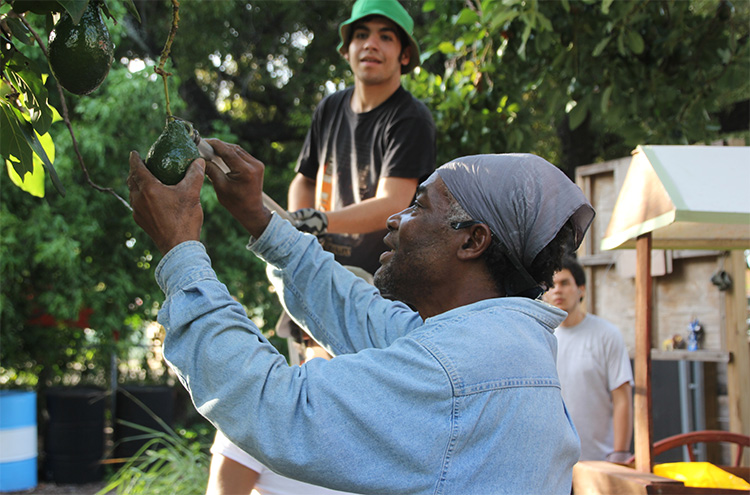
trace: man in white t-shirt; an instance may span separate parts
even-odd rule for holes
[[[632,420],[632,396],[633,376],[627,349],[620,331],[611,323],[595,315],[587,313],[582,303],[585,293],[585,271],[573,258],[565,258],[563,262],[563,268],[554,275],[554,287],[543,296],[545,301],[567,312],[568,316],[555,331],[558,342],[557,366],[562,389],[562,395],[581,441],[581,460],[606,460],[612,462],[623,462],[629,457],[633,425]]]

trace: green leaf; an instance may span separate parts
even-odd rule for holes
[[[441,53],[447,54],[451,54],[456,52],[457,51],[453,43],[446,41],[439,43],[438,48]]]
[[[724,49],[720,48],[716,50],[722,62],[722,64],[727,64],[731,61],[732,57],[732,53],[730,49]]]
[[[107,4],[104,0],[99,4],[101,8],[102,15],[106,18],[112,19],[112,20],[116,22],[116,21]]]
[[[54,168],[50,160],[31,123],[25,120],[21,114],[16,109],[10,109],[16,115],[17,129],[29,148],[40,158],[58,192],[64,196],[65,194],[65,189],[60,181]],[[25,157],[27,162],[24,168],[27,171],[33,171],[33,155]],[[24,148],[19,142],[18,144],[19,150]],[[20,138],[16,135],[13,139],[17,140]],[[3,109],[8,108],[3,105]]]
[[[135,17],[138,22],[141,23],[141,19],[138,11],[133,2],[133,0],[123,0],[123,3],[127,11],[134,17]],[[428,11],[424,10],[422,10],[426,12]]]
[[[36,131],[40,134],[46,133],[52,122],[53,116],[53,112],[48,103],[48,92],[39,73],[29,70],[24,69],[19,71],[9,71],[8,78],[16,89],[20,93],[24,96],[23,101],[25,108],[29,110],[29,118]]]
[[[539,29],[542,31],[552,31],[554,30],[553,26],[551,22],[545,15],[540,12],[536,12],[536,18],[539,24]]]
[[[624,31],[621,30],[618,36],[617,41],[618,51],[621,55],[625,56],[626,54],[624,43]]]
[[[550,67],[554,69],[559,67],[564,62],[565,62],[568,57],[568,52],[564,50],[560,50],[555,57],[550,66]]]
[[[636,54],[640,54],[643,53],[645,47],[643,38],[641,36],[637,31],[632,30],[628,32],[628,45],[631,51]]]
[[[6,66],[14,67],[15,66],[22,68],[31,64],[31,61],[27,58],[10,43],[6,43],[3,37],[3,41],[0,45],[0,63],[1,61],[0,70],[5,71]]]
[[[74,24],[78,24],[83,14],[88,6],[90,0],[58,0],[58,3],[60,3],[70,15],[72,19]]]
[[[569,112],[569,124],[570,130],[574,130],[582,124],[586,118],[588,111],[587,106],[584,101],[579,101]]]
[[[437,53],[433,50],[427,50],[420,53],[420,64],[424,64],[434,53]]]
[[[13,17],[6,17],[4,20],[7,24],[11,31],[14,37],[23,43],[27,45],[33,45],[35,41],[24,24],[18,19]]]
[[[11,179],[14,177],[9,173],[12,169],[16,177],[20,177],[19,173],[25,175],[30,172],[24,171],[24,166],[22,166],[20,160],[15,157],[11,155],[9,158],[5,159],[6,166],[8,169],[8,173]],[[32,160],[32,168],[33,166],[33,158]]]
[[[39,140],[35,131],[31,123],[24,119],[19,111],[14,111],[18,125],[18,129],[22,137],[33,152],[38,154],[45,166],[51,168],[52,166],[51,162]]]
[[[600,109],[602,114],[607,114],[609,107],[609,103],[614,86],[612,84],[606,88],[602,94]]]
[[[10,160],[6,160],[6,167],[8,175],[12,182],[23,191],[27,192],[33,196],[40,197],[44,197],[45,190],[44,187],[44,167],[39,159],[35,156],[33,163],[33,171],[25,173],[23,178],[17,173]]]
[[[597,57],[601,54],[608,44],[610,42],[611,38],[612,37],[608,36],[604,38],[596,45],[596,46],[592,54],[593,57]]]
[[[610,7],[614,0],[603,0],[602,3],[601,10],[603,14],[608,15],[609,13]]]
[[[459,25],[464,25],[471,24],[475,23],[479,21],[479,17],[476,12],[468,8],[464,8],[458,15],[456,19],[454,24]]]
[[[491,22],[489,27],[490,31],[494,31],[503,27],[506,23],[511,21],[518,17],[519,12],[507,7],[504,7],[504,10],[497,13],[493,15]]]
[[[522,37],[522,42],[520,46],[517,51],[518,54],[522,60],[526,60],[526,48],[527,42],[531,34],[532,28],[531,24],[527,24],[523,32]]]
[[[18,174],[22,176],[27,172],[33,172],[33,153],[29,145],[27,144],[15,113],[9,105],[5,104],[0,104],[0,155],[6,159],[11,161]]]

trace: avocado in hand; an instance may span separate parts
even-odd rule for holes
[[[193,129],[190,123],[180,119],[168,118],[167,123],[162,133],[150,148],[145,162],[147,167],[153,175],[166,185],[174,185],[181,181],[191,163],[200,156],[197,146],[193,139]]]

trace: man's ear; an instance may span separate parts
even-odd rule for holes
[[[406,46],[402,51],[400,55],[400,62],[402,66],[406,66],[409,64],[411,57],[411,46]]]
[[[488,226],[484,224],[477,224],[465,229],[466,235],[463,240],[463,244],[459,248],[457,254],[458,258],[462,260],[478,259],[489,247],[492,241],[492,237],[491,232]]]

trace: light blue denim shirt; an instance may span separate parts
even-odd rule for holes
[[[522,298],[489,299],[449,311],[424,321],[404,304],[381,298],[377,290],[336,263],[331,254],[322,250],[315,237],[297,232],[290,224],[275,215],[264,233],[250,248],[269,264],[269,274],[289,312],[337,357],[330,361],[315,359],[302,366],[288,366],[214,274],[203,245],[189,241],[172,249],[157,266],[156,277],[167,298],[157,320],[166,328],[165,355],[201,412],[234,443],[280,474],[331,488],[366,494],[569,494],[573,467],[579,456],[579,440],[562,401],[555,363],[556,341],[552,332],[566,314],[544,303]]]

